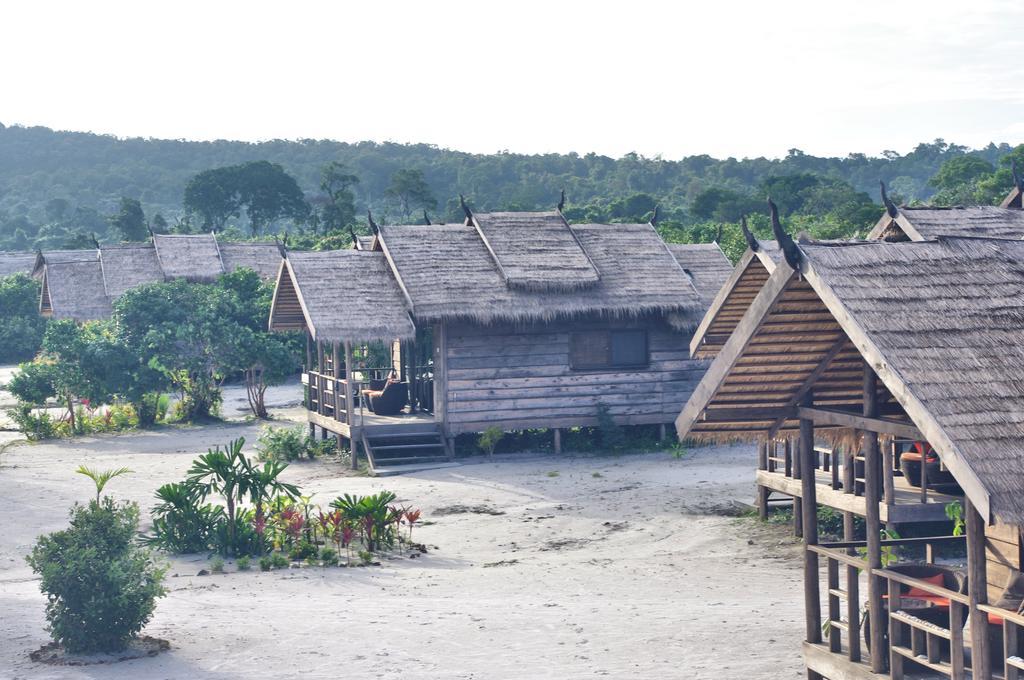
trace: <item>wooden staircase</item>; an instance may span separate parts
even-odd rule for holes
[[[367,458],[371,474],[375,474],[377,470],[399,466],[419,465],[451,461],[453,457],[439,426],[433,423],[364,430],[361,439]]]

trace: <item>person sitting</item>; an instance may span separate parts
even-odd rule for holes
[[[379,390],[367,389],[362,390],[361,393],[367,404],[370,404],[372,399],[380,397],[388,385],[399,382],[398,376],[396,371],[392,369],[383,387]]]

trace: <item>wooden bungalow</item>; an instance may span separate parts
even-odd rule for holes
[[[372,465],[423,458],[413,439],[394,440],[418,427],[428,457],[451,456],[451,437],[496,426],[505,429],[551,428],[559,449],[561,428],[596,425],[601,404],[619,424],[669,424],[706,368],[702,360],[690,360],[686,343],[704,308],[696,287],[717,289],[728,263],[718,246],[691,247],[691,279],[650,224],[569,225],[558,211],[534,213],[471,213],[458,225],[379,226],[372,250],[309,254],[291,253],[281,267],[270,322],[271,330],[306,329],[311,344],[303,380],[309,385],[309,425],[363,447]],[[358,395],[393,366],[410,398],[400,413],[370,413],[368,401]],[[407,338],[398,360],[385,366],[365,366],[360,346],[372,340],[391,341]]]
[[[1017,678],[1024,662],[1018,654],[1024,617],[1013,592],[1021,565],[1021,528],[1024,517],[1024,242],[942,236],[932,242],[862,244],[839,247],[782,241],[784,254],[724,345],[676,421],[679,437],[720,441],[759,440],[761,472],[769,468],[767,443],[781,436],[793,444],[792,466],[798,467],[805,556],[806,663],[809,678],[858,679],[890,677]],[[885,441],[904,437],[929,442],[962,491],[966,536],[882,540],[883,512],[895,491]],[[819,542],[816,508],[822,502],[845,509],[845,540],[829,544]],[[962,575],[932,564],[936,545],[966,543],[967,571]],[[860,452],[830,458],[815,450],[816,438],[856,442]],[[893,564],[890,551],[926,545],[924,565]],[[864,504],[854,508],[856,456],[862,459]],[[832,494],[849,496],[846,504],[821,496],[816,477],[828,474]],[[866,541],[854,540],[852,512],[864,512]]]
[[[195,235],[154,235],[151,243],[104,245],[94,250],[64,251],[43,251],[36,256],[34,270],[41,279],[40,311],[41,315],[83,321],[110,317],[112,303],[126,291],[142,284],[178,279],[200,282],[214,281],[220,274],[245,267],[255,270],[263,279],[270,280],[276,276],[281,258],[280,250],[275,243],[219,243],[213,234]]]

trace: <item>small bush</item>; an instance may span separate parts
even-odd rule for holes
[[[270,571],[273,566],[273,560],[270,555],[260,557],[259,562],[259,566],[260,570],[265,572]]]
[[[251,566],[251,560],[249,556],[242,556],[237,559],[236,564],[239,571],[248,571]]]
[[[157,598],[166,594],[162,584],[164,569],[157,567],[149,553],[132,542],[138,526],[138,507],[133,504],[117,505],[108,497],[87,506],[76,505],[71,512],[71,526],[67,529],[43,536],[37,542],[27,560],[33,571],[41,576],[40,588],[48,597],[46,615],[51,636],[70,653],[112,652],[123,649],[152,617]]]
[[[18,429],[29,441],[38,441],[55,437],[58,433],[57,422],[45,411],[36,414],[30,405],[21,404],[15,408],[8,409],[7,413]]]
[[[152,532],[145,540],[149,544],[172,553],[195,553],[213,548],[215,528],[218,522],[223,516],[223,511],[220,507],[202,503],[196,490],[185,483],[168,483],[157,489],[156,496],[160,503],[152,511]]]
[[[271,557],[271,566],[276,569],[286,569],[290,567],[291,561],[288,557],[281,553],[274,553]]]
[[[499,426],[490,426],[479,435],[477,442],[478,447],[485,452],[489,456],[493,456],[495,449],[504,436],[504,432]]]
[[[338,560],[338,554],[333,548],[323,548],[320,553],[320,559],[323,566],[327,567],[336,565]]]
[[[309,542],[303,541],[292,548],[289,552],[289,556],[292,561],[300,561],[312,557],[316,557],[317,553],[317,547]]]
[[[225,562],[222,557],[216,556],[211,562],[211,572],[219,574],[224,573]]]
[[[260,434],[256,447],[259,459],[263,461],[277,461],[290,462],[302,458],[306,453],[306,438],[302,427],[292,427],[284,428],[266,427]]]

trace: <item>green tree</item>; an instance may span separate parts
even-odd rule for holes
[[[237,188],[236,167],[220,167],[201,172],[190,179],[185,188],[183,205],[188,214],[198,216],[202,221],[204,229],[218,232],[223,229],[228,219],[239,216],[241,208],[241,200]]]
[[[974,183],[981,178],[991,174],[995,169],[993,165],[984,159],[975,155],[970,154],[951,158],[943,162],[938,171],[929,181],[929,185],[941,190],[947,190]]]
[[[139,242],[147,240],[148,232],[144,213],[139,200],[123,197],[120,200],[119,212],[110,218],[110,223],[119,235],[122,241]]]
[[[391,176],[390,184],[385,191],[385,195],[394,199],[398,202],[403,217],[408,219],[414,209],[436,209],[437,202],[420,169],[400,169]]]
[[[309,208],[302,191],[293,177],[285,172],[281,166],[267,161],[255,161],[238,166],[236,173],[237,188],[241,205],[245,207],[252,234],[257,235],[276,220],[287,218],[300,223],[309,217]]]
[[[333,161],[322,168],[321,175],[320,188],[326,196],[327,200],[322,207],[320,219],[326,232],[336,231],[355,222],[355,196],[351,187],[359,182],[359,178],[350,172],[344,164]]]

